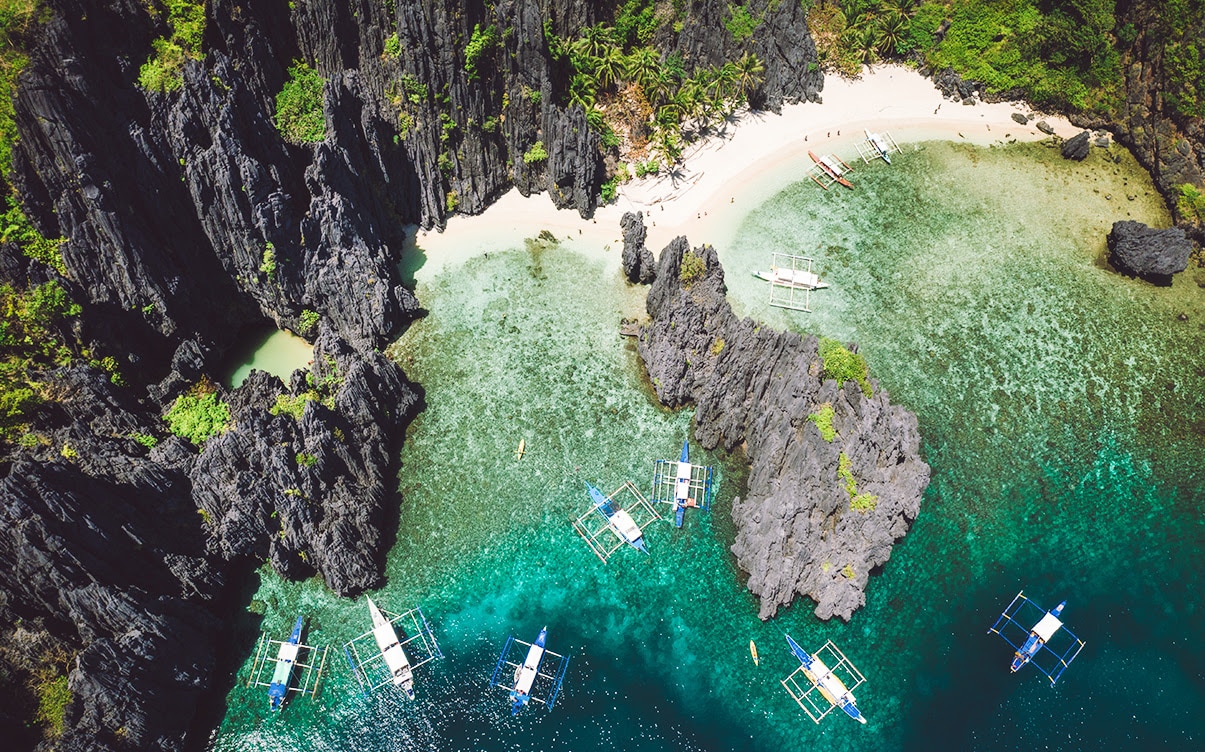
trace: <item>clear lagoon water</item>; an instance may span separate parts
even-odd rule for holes
[[[235,389],[242,384],[253,369],[263,370],[280,378],[287,383],[295,369],[306,368],[312,357],[312,345],[302,338],[288,331],[272,329],[250,340],[246,351],[232,353],[231,360],[237,363],[228,380],[228,386]]]
[[[418,295],[430,312],[391,349],[409,376],[424,386],[426,405],[402,449],[400,531],[387,563],[388,585],[372,597],[394,612],[421,605],[446,655],[416,670],[417,700],[408,702],[392,691],[361,694],[338,647],[369,627],[365,602],[335,599],[319,582],[287,583],[263,569],[238,636],[243,663],[212,746],[216,750],[782,750],[814,747],[839,750],[1200,749],[1205,743],[1205,621],[1201,593],[1205,556],[1205,313],[1190,271],[1168,289],[1117,276],[1104,263],[1103,236],[1112,220],[1128,216],[1158,225],[1167,221],[1147,184],[1128,162],[1065,163],[1043,147],[976,148],[937,142],[909,148],[895,163],[858,169],[855,191],[821,191],[808,181],[787,188],[746,217],[721,255],[737,310],[769,323],[856,341],[891,398],[916,412],[933,478],[915,526],[867,588],[868,603],[849,623],[817,621],[802,601],[763,624],[731,555],[731,499],[743,490],[744,457],[697,452],[720,471],[719,495],[710,515],[689,514],[683,531],[658,522],[646,531],[651,557],[624,549],[603,566],[573,532],[570,521],[587,508],[586,479],[609,490],[629,479],[647,488],[654,458],[672,458],[689,430],[692,414],[656,405],[631,343],[616,336],[620,317],[642,311],[644,290],[628,287],[599,255],[570,248],[505,247],[419,278]],[[1088,645],[1055,689],[1032,669],[1010,675],[1011,648],[986,630],[1020,589],[1048,608],[1067,598],[1065,620]],[[298,612],[308,616],[310,643],[332,645],[318,700],[294,699],[281,715],[268,714],[263,688],[247,688],[253,641],[261,629],[283,638]],[[781,636],[785,630],[807,648],[832,638],[868,678],[857,694],[868,726],[834,713],[817,727],[778,683],[796,665]],[[550,649],[572,656],[558,707],[510,716],[504,692],[487,684],[507,634],[530,641],[547,624]],[[767,266],[771,249],[811,253],[831,287],[814,295],[812,315],[771,309],[750,270]],[[748,640],[758,643],[762,665],[750,661]]]

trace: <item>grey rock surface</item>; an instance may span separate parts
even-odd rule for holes
[[[843,385],[825,379],[816,337],[775,331],[747,319],[737,319],[726,299],[723,271],[713,248],[705,246],[691,250],[685,237],[678,237],[661,252],[657,276],[646,301],[652,322],[640,331],[638,348],[660,402],[670,406],[696,404],[695,438],[706,448],[743,446],[751,465],[746,497],[733,503],[732,515],[738,531],[732,549],[741,568],[749,573],[748,587],[761,600],[760,617],[766,620],[800,594],[815,600],[817,617],[846,619],[864,603],[870,572],[888,560],[893,543],[904,535],[917,515],[930,470],[920,456],[916,416],[894,404],[878,386],[868,398],[854,381]],[[857,512],[839,470],[844,455],[858,491],[878,497],[872,509]],[[826,406],[833,410],[834,439],[827,442],[809,416]],[[685,254],[698,256],[707,271],[686,286],[681,274]]]
[[[1127,220],[1115,222],[1107,238],[1110,262],[1121,271],[1139,276],[1159,284],[1170,284],[1171,275],[1185,270],[1193,245],[1181,228],[1156,229],[1136,221]]]
[[[1079,161],[1084,160],[1089,154],[1091,147],[1091,133],[1085,130],[1064,142],[1061,148],[1061,153],[1064,158]]]
[[[621,219],[621,226],[623,234],[622,268],[627,279],[632,283],[650,284],[654,278],[656,272],[654,257],[645,242],[647,234],[642,215],[638,212],[625,212]]]

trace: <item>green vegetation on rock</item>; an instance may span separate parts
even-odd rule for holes
[[[38,682],[35,686],[38,704],[35,720],[45,725],[53,737],[61,736],[65,728],[65,720],[66,710],[72,698],[72,693],[68,685],[68,677],[64,674]]]
[[[482,30],[480,24],[476,24],[465,50],[465,70],[470,81],[478,78],[480,71],[479,66],[488,60],[493,51],[499,44],[501,39],[496,27],[492,24]]]
[[[300,315],[298,324],[299,330],[299,334],[307,335],[313,331],[317,326],[321,318],[318,312],[308,309],[304,309]]]
[[[852,473],[850,458],[842,451],[839,456],[838,477],[844,482],[844,486],[850,498],[850,506],[852,510],[863,513],[867,513],[874,510],[877,506],[878,496],[868,493],[857,493],[857,483]]]
[[[13,101],[18,77],[28,62],[27,51],[35,40],[39,26],[49,18],[49,13],[42,4],[41,0],[0,0],[0,175],[7,175],[11,166],[11,150],[17,139],[17,131]]]
[[[726,28],[732,35],[735,42],[740,44],[752,37],[755,30],[760,23],[759,19],[753,17],[744,5],[729,5],[729,17],[724,22]]]
[[[15,195],[10,195],[7,199],[8,210],[0,217],[0,242],[12,242],[17,244],[25,256],[53,268],[62,276],[67,277],[67,269],[60,250],[64,238],[47,239],[34,228],[19,205]]]
[[[852,353],[838,342],[829,338],[820,337],[819,352],[823,362],[823,374],[826,379],[830,378],[835,380],[839,385],[843,385],[846,381],[854,381],[858,383],[864,394],[868,397],[872,396],[873,390],[869,380],[869,373],[868,366],[864,358],[859,354]]]
[[[548,153],[542,141],[536,141],[527,151],[524,155],[523,160],[525,164],[531,164],[541,162],[548,159]]]
[[[834,410],[830,403],[824,403],[819,406],[817,411],[808,415],[807,419],[815,424],[824,440],[831,443],[836,435],[836,431],[833,425]]]
[[[230,429],[232,422],[228,405],[217,398],[216,389],[210,382],[203,380],[185,394],[178,397],[164,417],[172,433],[188,440],[198,447],[202,446],[207,440]]]
[[[326,126],[323,110],[323,92],[325,79],[303,61],[298,60],[289,69],[289,78],[276,97],[276,108],[275,125],[286,141],[297,144],[321,142],[325,137]]]
[[[67,340],[68,320],[81,314],[80,306],[71,301],[66,291],[55,280],[27,289],[19,289],[8,283],[0,283],[0,435],[0,441],[10,441],[17,437],[34,409],[51,396],[39,372],[72,364],[76,356],[74,345]]]
[[[680,281],[683,287],[688,288],[696,281],[702,278],[706,271],[706,265],[702,257],[690,250],[688,250],[683,253],[679,274]]]
[[[1178,197],[1177,202],[1177,210],[1183,219],[1200,224],[1205,224],[1205,192],[1191,184],[1186,183],[1177,186]]]
[[[163,2],[148,3],[148,9],[154,16],[166,12],[166,21],[171,31],[170,36],[158,38],[152,41],[152,54],[142,66],[139,73],[139,85],[145,90],[163,93],[177,89],[183,84],[182,69],[189,61],[202,59],[202,44],[205,28],[205,5],[203,1],[198,2],[187,0],[163,0]]]

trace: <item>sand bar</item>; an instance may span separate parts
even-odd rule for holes
[[[1015,113],[1035,114],[1026,103],[963,104],[946,100],[930,80],[904,65],[882,65],[867,70],[855,81],[827,75],[821,102],[785,105],[781,113],[741,111],[724,132],[690,146],[675,174],[634,180],[622,186],[616,202],[598,208],[593,219],[582,219],[576,210],[557,210],[545,193],[525,198],[513,189],[480,215],[450,217],[444,233],[420,231],[416,241],[429,259],[417,275],[421,281],[444,266],[488,250],[514,246],[521,239],[547,229],[585,253],[600,253],[618,268],[622,246],[619,221],[625,211],[645,211],[649,247],[656,254],[673,237],[684,234],[694,243],[722,244],[731,238],[744,215],[785,186],[802,179],[811,163],[807,150],[835,153],[851,165],[857,156],[855,143],[864,139],[863,129],[889,132],[901,144],[935,140],[963,141],[980,145],[1047,138],[1034,124],[1043,119],[1063,138],[1080,131],[1061,116],[1042,115],[1021,126],[1010,117]]]

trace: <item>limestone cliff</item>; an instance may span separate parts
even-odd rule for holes
[[[696,405],[695,437],[705,448],[743,446],[751,464],[746,498],[734,500],[732,515],[738,531],[732,549],[741,568],[749,573],[748,588],[761,599],[760,618],[767,619],[800,594],[814,599],[818,618],[849,617],[863,603],[871,572],[889,559],[892,544],[903,536],[917,515],[930,470],[920,456],[916,416],[889,402],[888,394],[872,381],[873,396],[866,396],[856,383],[825,380],[816,337],[772,330],[749,319],[738,320],[726,299],[723,272],[713,247],[691,248],[683,236],[664,248],[646,304],[652,322],[640,331],[638,349],[660,401],[672,407],[692,402]],[[818,426],[828,420],[836,433],[827,440]],[[685,255],[704,268],[699,274],[682,263]],[[829,416],[818,421],[808,417],[823,413]]]

